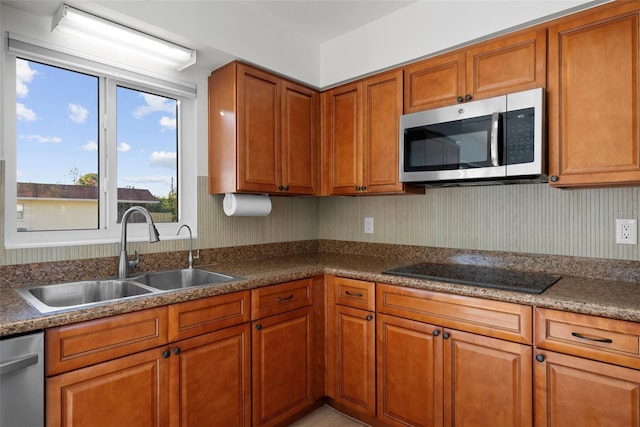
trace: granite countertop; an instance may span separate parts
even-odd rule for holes
[[[0,288],[0,336],[5,336],[160,306],[221,294],[289,281],[326,273],[350,278],[442,292],[563,310],[630,321],[640,321],[640,285],[631,282],[564,276],[548,289],[539,295],[447,283],[434,280],[427,280],[388,275],[382,271],[411,264],[416,261],[401,261],[381,257],[323,253],[264,259],[229,262],[222,262],[197,267],[203,269],[243,277],[240,280],[220,285],[196,287],[131,298],[123,301],[95,305],[89,308],[64,310],[43,314],[26,302],[11,288]]]

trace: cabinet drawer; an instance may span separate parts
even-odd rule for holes
[[[45,333],[46,350],[45,354],[45,371],[47,376],[53,375],[112,359],[166,344],[168,340],[168,319],[166,306],[126,314],[48,329]]]
[[[375,311],[375,283],[338,277],[334,277],[334,283],[336,303],[338,304],[371,311]]]
[[[181,303],[169,306],[169,341],[175,341],[199,335],[249,321],[250,317],[249,307],[250,301],[250,291],[240,291]]]
[[[382,284],[377,283],[376,288],[376,306],[378,312],[384,313],[455,329],[527,344],[532,344],[532,307],[510,303],[422,290]]]
[[[311,286],[313,282],[312,278],[304,279],[251,290],[251,319],[254,320],[291,310],[307,306],[312,304],[312,299]]]
[[[636,368],[640,368],[640,324],[633,322],[540,308],[535,308],[535,342],[536,346],[542,348]]]

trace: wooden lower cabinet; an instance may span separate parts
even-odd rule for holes
[[[187,427],[208,426],[226,427],[231,426],[251,426],[251,372],[250,323],[243,324],[178,342],[172,348],[170,384],[171,426]]]
[[[392,426],[442,426],[443,414],[443,363],[442,352],[443,340],[439,338],[443,328],[416,321],[382,314],[377,314],[377,376],[378,396],[377,400],[378,420]]]
[[[403,318],[378,314],[378,420],[386,425],[399,426],[501,426],[526,427],[532,425],[532,376],[531,369],[532,351],[530,346],[449,329]]]
[[[169,413],[169,385],[170,359],[163,357],[163,351],[168,351],[168,346],[145,351],[51,377],[46,379],[46,426],[51,427],[113,427],[130,426],[151,427],[168,425]]]
[[[628,427],[640,425],[640,371],[605,363],[548,351],[538,351],[534,362],[535,382],[535,402],[536,410],[535,427],[579,426],[584,427]]]
[[[359,309],[340,305],[334,305],[334,329],[332,341],[331,364],[330,372],[333,377],[333,385],[334,389],[331,397],[339,404],[367,417],[375,417],[376,411],[375,344],[375,328],[374,313]]]
[[[524,427],[532,426],[533,413],[532,408],[532,346],[525,345],[454,330],[445,329],[442,335],[444,342],[444,426],[475,427],[482,425],[497,427],[501,426]]]
[[[47,378],[47,426],[92,427],[147,426],[250,426],[251,415],[250,372],[250,325],[246,323],[179,342]]]
[[[253,426],[269,426],[280,425],[289,418],[309,407],[314,403],[314,343],[313,306],[308,306],[303,308],[252,321],[252,366]]]

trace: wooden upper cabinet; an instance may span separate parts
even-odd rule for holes
[[[281,140],[282,176],[282,185],[288,187],[287,192],[293,194],[316,194],[320,163],[319,156],[319,92],[291,82],[285,81],[283,87],[282,110],[282,136]]]
[[[323,164],[323,194],[350,194],[355,192],[362,178],[362,155],[363,151],[362,136],[362,115],[361,84],[355,83],[339,87],[322,93],[321,97],[323,114],[322,137],[322,146],[325,153]]]
[[[441,55],[408,65],[404,69],[404,78],[405,82],[404,93],[404,112],[409,113],[456,103],[458,98],[466,93],[465,80],[465,56],[463,50],[449,54]]]
[[[399,154],[398,150],[399,126],[399,119],[402,112],[402,97],[403,79],[401,70],[395,70],[332,89],[322,93],[323,174],[322,193],[328,195],[353,195],[387,193],[400,193],[414,190],[399,182]]]
[[[233,62],[212,72],[209,78],[209,193],[214,194],[230,192],[285,194],[315,194],[317,184],[319,101],[318,92],[263,71],[237,62]]]
[[[549,145],[549,166],[550,184],[559,187],[582,186],[597,186],[640,183],[640,145],[638,123],[640,115],[638,94],[640,80],[639,67],[639,6],[637,2],[617,2],[611,7],[607,5],[590,13],[562,21],[549,29],[549,80],[548,91]]]
[[[409,113],[447,105],[545,86],[546,82],[546,29],[528,29],[477,44],[465,49],[423,60],[405,67],[404,112]]]

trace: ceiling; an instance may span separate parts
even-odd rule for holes
[[[511,25],[511,20],[524,22],[537,17],[533,7],[542,15],[581,4],[602,2],[607,0],[312,0],[0,0],[1,4],[38,16],[28,22],[38,21],[38,34],[45,39],[50,32],[50,19],[63,1],[71,6],[198,51],[198,59],[195,67],[209,71],[235,59],[246,61],[316,87],[324,87],[378,70],[488,34]],[[415,11],[419,5],[420,25],[409,25],[401,31],[389,31],[388,23]],[[477,19],[480,13],[494,17],[496,10],[501,11],[500,19]],[[439,37],[423,37],[424,28],[433,30]],[[375,30],[374,37],[353,43]],[[453,15],[458,26],[450,27]],[[461,7],[469,13],[459,15]],[[326,60],[328,51],[334,56]],[[553,3],[563,5],[550,7]]]
[[[270,16],[270,20],[265,20],[265,25],[275,19],[295,33],[304,34],[311,41],[318,44],[334,38],[367,24],[417,1],[417,0],[254,0],[130,0],[131,3],[141,3],[150,8],[165,5],[170,2],[181,4],[183,15],[188,16],[193,13],[204,13],[212,16],[218,13],[221,8],[235,7],[240,15],[249,7],[254,13]],[[33,14],[52,16],[63,0],[0,0],[0,2]],[[123,1],[110,1],[72,0],[65,2],[82,9],[84,5],[88,12],[98,5],[118,11]],[[199,8],[190,8],[196,4]]]

